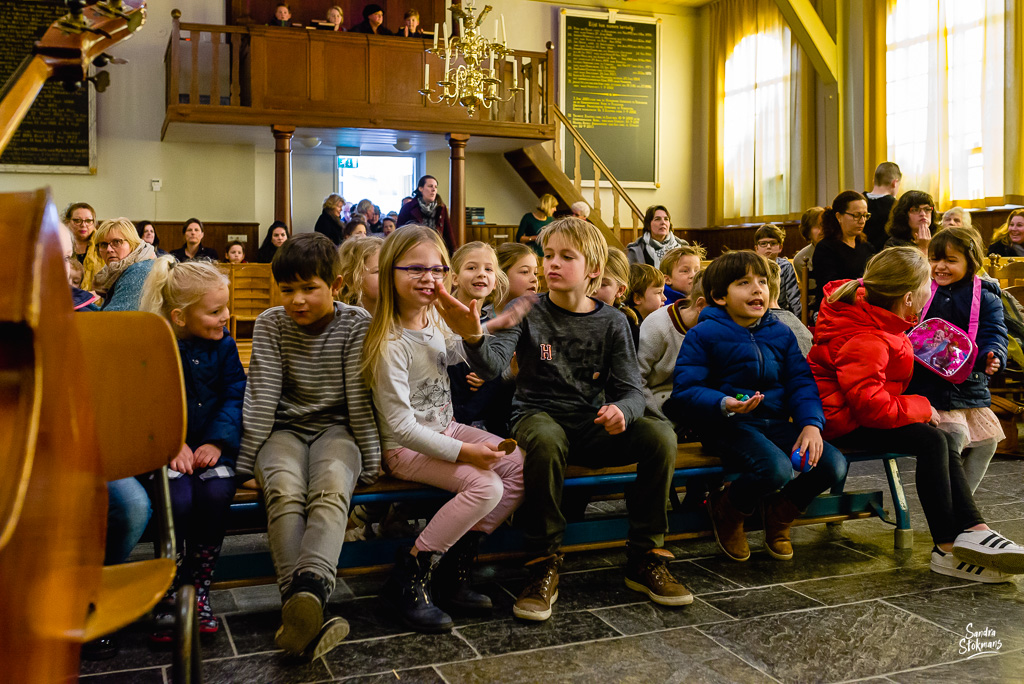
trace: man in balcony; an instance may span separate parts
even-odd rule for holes
[[[370,4],[365,6],[362,13],[364,20],[352,28],[351,32],[368,34],[385,35],[389,36],[393,35],[392,31],[383,25],[384,17],[384,10],[380,5],[374,4]]]

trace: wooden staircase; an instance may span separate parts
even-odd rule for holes
[[[620,201],[625,201],[631,215],[634,233],[638,234],[643,218],[642,212],[579,132],[557,106],[550,105],[549,110],[556,122],[554,146],[555,157],[549,154],[542,143],[532,145],[504,153],[505,158],[518,174],[538,197],[548,192],[559,200],[559,210],[567,211],[574,202],[587,201],[583,194],[580,160],[583,154],[591,160],[597,181],[594,186],[593,200],[588,202],[592,209],[588,219],[601,230],[610,246],[622,249],[627,241],[622,239],[620,219]],[[563,130],[573,137],[575,143],[574,178],[570,178],[563,170],[560,155]],[[610,224],[602,215],[600,187],[602,180],[611,185],[613,210]]]

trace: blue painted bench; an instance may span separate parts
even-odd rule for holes
[[[623,515],[582,517],[582,509],[591,497],[616,498],[636,480],[635,466],[628,466],[595,470],[571,465],[567,470],[563,499],[577,501],[576,510],[566,510],[567,526],[563,547],[568,551],[619,545],[627,538],[628,522]],[[840,483],[829,493],[817,497],[797,524],[836,523],[846,520],[876,516],[895,527],[894,548],[910,548],[913,535],[906,501],[896,461],[899,455],[850,452],[846,454],[849,461],[883,460],[894,505],[892,516],[883,509],[883,491],[845,491],[845,483]],[[698,443],[679,444],[670,500],[668,540],[676,540],[706,535],[711,528],[704,505],[707,492],[736,477],[723,469],[719,459],[705,453]],[[444,502],[451,493],[416,483],[410,483],[384,476],[372,486],[356,488],[351,505],[410,502]],[[350,573],[391,564],[396,547],[411,545],[411,539],[376,539],[344,543],[338,567]],[[228,554],[221,557],[217,572],[218,585],[225,586],[252,582],[274,576],[270,553],[257,551]],[[239,490],[229,511],[228,535],[266,532],[266,519],[261,494],[251,490]],[[488,538],[482,550],[484,556],[519,553],[524,550],[522,534],[513,527],[503,526]]]

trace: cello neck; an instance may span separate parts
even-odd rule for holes
[[[23,119],[28,112],[42,87],[52,74],[50,67],[42,57],[36,55],[25,58],[0,91],[0,151],[4,150]]]

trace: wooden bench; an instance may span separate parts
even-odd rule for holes
[[[848,461],[883,460],[895,509],[891,517],[883,508],[883,493],[879,491],[844,491],[845,483],[840,483],[832,492],[817,497],[797,524],[836,523],[846,520],[876,516],[895,527],[894,548],[910,548],[913,537],[907,505],[896,462],[898,455],[849,452]],[[666,539],[674,540],[707,536],[711,529],[704,505],[707,492],[737,477],[724,470],[719,459],[704,452],[699,443],[679,444],[669,504],[669,532]],[[567,524],[563,548],[569,551],[616,546],[624,543],[628,533],[628,521],[621,515],[583,518],[581,511],[566,511]],[[570,465],[566,474],[563,503],[568,499],[587,501],[591,497],[616,498],[636,479],[635,465],[594,470]],[[444,502],[452,494],[435,488],[382,476],[373,486],[356,488],[350,505],[428,501]],[[412,539],[377,538],[369,540],[344,543],[339,563],[342,574],[354,574],[379,568],[392,562],[396,547],[411,545]],[[274,574],[269,552],[243,552],[221,556],[217,572],[218,586],[227,587],[269,580]],[[266,521],[261,492],[240,489],[231,507],[228,525],[228,535],[265,532]],[[482,550],[484,557],[521,555],[525,549],[520,531],[510,526],[503,526],[488,538]]]

